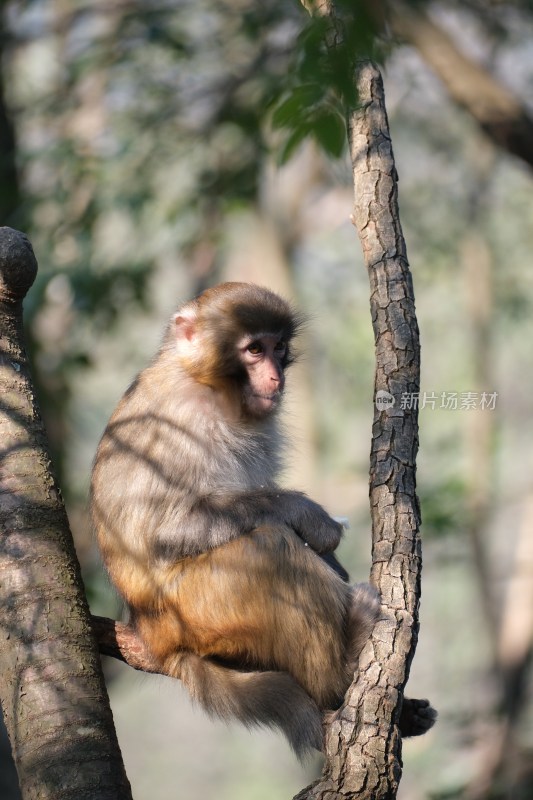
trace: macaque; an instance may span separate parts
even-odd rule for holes
[[[353,677],[359,654],[372,630],[381,606],[376,592],[368,585],[351,586],[334,553],[341,539],[342,527],[319,505],[300,492],[280,488],[276,479],[283,456],[283,438],[278,427],[278,412],[300,319],[285,301],[269,290],[251,284],[231,282],[211,288],[181,307],[170,320],[159,352],[126,392],[110,420],[97,451],[91,485],[92,518],[103,560],[113,583],[129,608],[130,620],[162,672],[183,680],[191,695],[211,713],[223,718],[235,717],[245,723],[280,727],[299,756],[323,746],[322,712],[338,708]]]

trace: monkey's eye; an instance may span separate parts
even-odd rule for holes
[[[263,351],[263,347],[261,343],[262,342],[256,341],[251,343],[250,343],[247,348],[248,352],[249,352],[253,355],[258,355],[262,353]]]
[[[285,340],[281,339],[276,343],[275,348],[274,348],[276,352],[285,352],[287,346]]]

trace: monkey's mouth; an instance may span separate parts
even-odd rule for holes
[[[279,403],[281,399],[281,392],[277,392],[272,394],[263,394],[253,393],[251,396],[251,404],[255,412],[261,415],[273,410]]]
[[[281,392],[277,392],[272,394],[253,394],[253,398],[261,402],[270,403],[277,403],[281,398]]]

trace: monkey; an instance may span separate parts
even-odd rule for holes
[[[90,495],[92,521],[102,558],[111,580],[129,609],[130,621],[161,671],[182,681],[193,698],[213,715],[281,729],[299,758],[323,746],[323,713],[338,709],[353,678],[359,655],[380,614],[380,600],[370,584],[352,585],[335,555],[343,527],[305,493],[279,488],[278,479],[284,452],[284,436],[278,420],[287,369],[294,360],[294,342],[304,320],[286,301],[265,287],[230,281],[209,289],[180,307],[170,320],[156,356],[127,389],[105,429],[94,459]]]

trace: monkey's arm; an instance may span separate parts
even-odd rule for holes
[[[168,525],[158,531],[155,552],[162,557],[175,558],[199,555],[248,533],[263,524],[283,524],[291,528],[318,554],[330,553],[335,550],[340,541],[343,529],[341,525],[331,518],[323,508],[300,492],[265,489],[234,493],[210,493],[194,500],[184,508],[177,523],[179,534]]]

